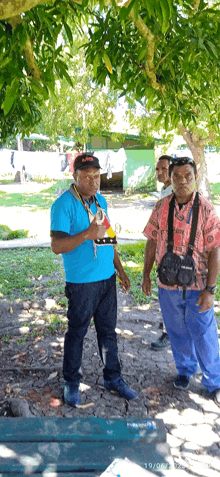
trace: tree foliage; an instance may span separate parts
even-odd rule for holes
[[[89,28],[89,41],[86,46],[87,62],[93,64],[95,78],[100,84],[104,84],[107,76],[110,78],[111,84],[120,89],[122,95],[130,95],[137,100],[147,98],[147,109],[160,113],[157,120],[159,125],[162,121],[166,130],[171,126],[177,126],[180,121],[186,126],[193,121],[197,125],[197,116],[201,106],[210,113],[210,124],[215,127],[220,119],[220,110],[216,99],[219,95],[220,81],[219,71],[220,51],[219,37],[220,33],[220,12],[217,5],[212,8],[208,8],[208,2],[202,1],[198,2],[195,9],[193,1],[187,1],[177,2],[169,0],[158,1],[154,0],[132,0],[128,7],[118,8],[105,8],[101,11],[94,13],[94,19]]]
[[[47,102],[41,107],[42,119],[38,126],[38,131],[54,139],[58,136],[71,137],[81,146],[89,141],[91,135],[101,136],[104,130],[108,132],[114,118],[113,113],[113,109],[116,105],[117,101],[117,96],[106,87],[101,88],[94,83],[92,79],[92,68],[85,65],[85,60],[83,52],[81,48],[83,42],[85,42],[85,36],[82,31],[81,34],[73,34],[73,45],[69,48],[65,47],[64,59],[68,67],[68,72],[73,86],[64,78],[56,82],[55,89],[55,96],[51,96]]]
[[[93,64],[94,74],[99,84],[103,84],[108,76],[112,85],[121,91],[121,94],[128,98],[142,102],[147,112],[144,119],[149,120],[148,113],[153,111],[153,117],[150,123],[155,131],[163,127],[166,132],[178,128],[188,145],[198,166],[198,187],[209,197],[209,191],[204,153],[204,146],[219,136],[220,110],[219,106],[220,86],[219,66],[220,62],[220,46],[219,42],[220,28],[220,5],[219,1],[189,0],[180,2],[168,0],[150,0],[146,2],[142,0],[132,0],[125,3],[122,8],[117,6],[117,2],[112,2],[112,8],[103,8],[93,12],[94,16],[89,29],[89,40],[86,46],[87,64]]]
[[[77,4],[69,0],[60,0],[53,2],[35,2],[40,4],[29,10],[23,10],[23,15],[16,15],[16,9],[13,16],[0,21],[0,58],[1,62],[0,79],[0,126],[1,140],[18,133],[28,134],[41,119],[40,105],[49,98],[50,94],[54,94],[56,78],[65,78],[72,86],[72,82],[68,74],[68,68],[63,55],[63,45],[59,44],[60,33],[65,30],[69,45],[73,42],[72,33],[68,23],[76,17]],[[1,2],[6,5],[1,6],[0,11],[4,8],[6,13],[12,3],[24,7],[25,2]],[[35,3],[30,1],[25,3],[30,5]]]
[[[190,0],[129,0],[125,1],[111,0],[14,0],[12,9],[12,2],[2,0],[0,7],[0,57],[1,61],[0,84],[0,127],[2,139],[12,133],[20,132],[27,133],[40,119],[40,105],[54,93],[57,75],[61,81],[64,77],[72,86],[72,76],[68,74],[68,66],[63,51],[64,45],[60,45],[58,40],[61,32],[65,31],[67,45],[73,44],[72,30],[83,21],[88,25],[86,46],[87,64],[92,66],[94,77],[99,85],[104,86],[108,77],[112,86],[128,98],[143,102],[148,110],[153,110],[155,114],[155,128],[162,126],[168,131],[180,125],[186,131],[192,132],[193,125],[197,127],[203,115],[209,138],[209,131],[218,133],[218,126],[220,118],[219,100],[220,16],[220,1]]]

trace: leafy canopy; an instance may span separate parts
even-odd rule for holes
[[[213,2],[213,8],[209,8],[208,2],[202,1],[183,1],[179,2],[168,0],[133,0],[121,9],[112,1],[114,8],[104,7],[94,11],[92,20],[89,27],[89,40],[86,47],[87,64],[92,64],[95,77],[99,84],[104,84],[108,76],[112,85],[120,90],[122,95],[128,96],[140,101],[146,100],[148,111],[152,109],[159,113],[156,126],[163,122],[166,130],[171,126],[176,127],[181,121],[185,127],[194,121],[195,125],[198,120],[198,113],[201,107],[209,112],[209,123],[215,128],[220,121],[220,113],[218,101],[220,82],[219,72],[220,60],[220,19],[219,2]]]
[[[60,35],[65,31],[67,45],[73,45],[72,30],[83,21],[88,25],[88,39],[86,47],[87,65],[92,65],[94,77],[100,85],[105,85],[106,79],[125,96],[141,101],[146,101],[148,109],[152,109],[158,113],[158,124],[164,122],[165,128],[174,127],[181,121],[184,126],[197,121],[200,106],[209,113],[209,125],[216,129],[220,118],[218,102],[219,93],[220,25],[220,3],[215,0],[211,2],[200,0],[129,0],[125,1],[111,0],[28,0],[12,2],[2,0],[0,7],[0,58],[1,62],[0,79],[0,131],[2,140],[19,132],[27,135],[40,120],[40,106],[55,90],[56,79],[66,79],[71,86],[72,81],[68,72],[68,66],[63,53],[64,45],[60,44]]]
[[[20,16],[10,18],[0,21],[0,59],[1,63],[0,76],[0,132],[2,141],[11,135],[15,136],[18,133],[28,134],[41,119],[40,105],[48,99],[50,94],[54,94],[56,78],[65,78],[72,86],[72,82],[68,74],[68,68],[63,55],[64,46],[60,42],[62,30],[66,32],[67,41],[71,45],[73,41],[72,32],[68,22],[76,17],[78,8],[75,2],[68,0],[61,0],[53,2],[45,2],[25,12]]]
[[[73,137],[77,144],[83,144],[89,142],[91,134],[99,136],[105,131],[109,131],[113,120],[113,109],[116,105],[117,101],[116,95],[107,88],[100,88],[93,80],[92,69],[90,66],[86,67],[84,55],[81,46],[86,40],[85,33],[73,33],[73,46],[65,48],[64,59],[68,67],[68,73],[72,81],[73,87],[69,84],[65,77],[56,82],[55,89],[56,97],[51,95],[48,101],[41,107],[42,119],[38,127],[38,131],[54,139],[59,136],[69,137]]]

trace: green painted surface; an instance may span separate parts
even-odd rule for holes
[[[166,431],[162,420],[147,418],[140,419],[134,418],[114,418],[110,419],[94,418],[49,418],[0,418],[0,477],[31,475],[39,476],[49,471],[54,472],[57,477],[72,475],[78,477],[99,477],[104,470],[117,458],[128,458],[146,469],[149,464],[168,467],[172,464],[170,456],[169,447],[166,442]]]
[[[164,425],[162,420],[147,418],[142,419],[132,418],[123,419],[117,418],[108,419],[98,418],[51,418],[22,418],[12,419],[4,418],[0,419],[0,443],[11,442],[22,442],[41,441],[48,442],[56,440],[58,442],[87,441],[104,441],[108,442],[115,441],[133,441],[139,440],[147,442],[157,441],[158,442],[165,442],[166,436]]]
[[[126,157],[127,159],[125,164],[125,168],[123,174],[123,190],[126,190],[127,188],[134,187],[139,184],[147,178],[148,174],[154,170],[154,157],[153,150],[125,150]]]
[[[169,449],[166,443],[157,444],[153,443],[147,444],[143,442],[130,442],[119,441],[115,443],[97,442],[89,442],[69,442],[65,443],[49,442],[12,443],[6,445],[7,457],[0,460],[0,471],[3,475],[11,472],[29,475],[28,470],[32,472],[45,472],[49,465],[53,464],[55,472],[72,472],[73,476],[79,472],[99,472],[99,476],[116,458],[127,458],[144,468],[148,467],[149,463],[156,464],[162,467],[162,464],[168,466],[169,460]]]

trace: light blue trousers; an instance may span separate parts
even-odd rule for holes
[[[169,290],[159,287],[159,300],[165,326],[170,339],[172,351],[178,374],[185,375],[190,377],[195,374],[199,367],[203,373],[202,384],[211,392],[220,388],[220,368],[219,345],[217,329],[213,306],[209,311],[200,313],[199,312],[200,307],[196,305],[200,291],[190,290],[186,290],[186,300],[182,299],[182,290]]]

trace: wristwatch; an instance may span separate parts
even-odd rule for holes
[[[214,295],[216,290],[216,286],[215,285],[213,286],[208,286],[208,285],[204,288],[207,290],[212,294]]]

